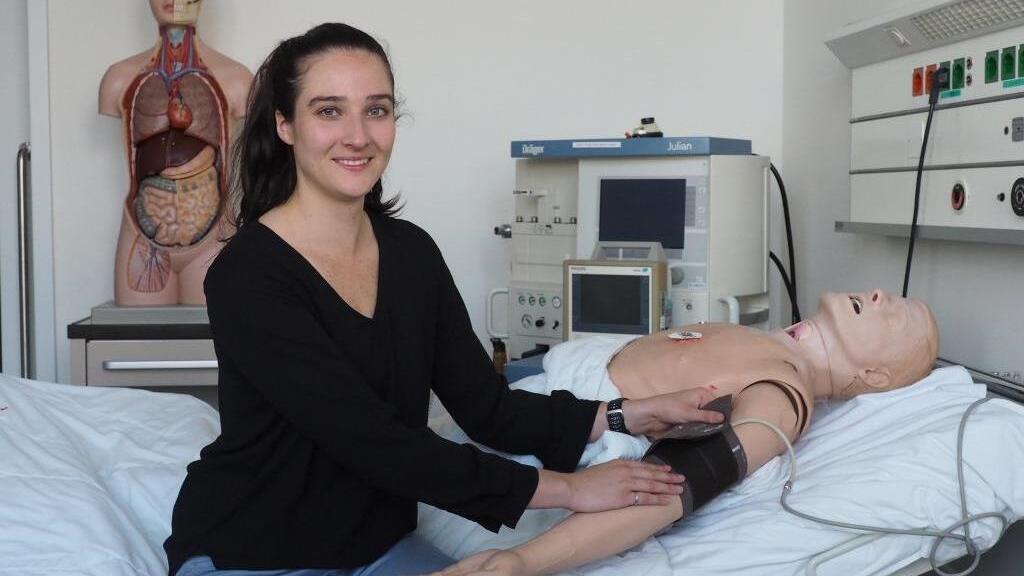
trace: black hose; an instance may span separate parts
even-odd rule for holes
[[[772,261],[776,264],[790,299],[793,313],[793,324],[800,322],[800,313],[796,298],[795,287],[792,282],[783,265],[775,253],[770,251],[769,256]]]
[[[770,163],[770,168],[779,188],[782,204],[786,232],[789,266],[790,289],[789,289],[793,312],[792,319],[794,324],[801,321],[801,317],[797,303],[798,298],[797,285],[797,277],[795,265],[794,249],[792,227],[787,194],[783,181],[779,172],[774,165]],[[776,259],[776,263],[781,273],[785,278],[786,274],[782,268],[781,263]]]

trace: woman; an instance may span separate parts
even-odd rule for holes
[[[586,443],[606,430],[606,406],[564,393],[551,397],[508,390],[472,330],[467,313],[436,245],[423,230],[395,218],[396,200],[383,200],[381,180],[394,144],[396,111],[393,75],[384,49],[369,35],[344,24],[325,24],[280,44],[257,71],[235,164],[239,196],[238,231],[211,266],[204,285],[220,371],[221,434],[189,468],[175,507],[167,548],[170,575],[227,574],[389,574],[430,572],[452,561],[413,537],[417,500],[459,514],[495,531],[503,524],[513,528],[525,508],[563,507],[578,511],[601,511],[637,504],[658,505],[678,496],[682,478],[659,466],[623,461],[572,474]],[[652,402],[628,402],[622,407],[628,427],[649,434],[684,419],[717,420],[721,415],[696,409],[704,395],[690,393]],[[547,468],[539,471],[437,436],[425,426],[431,389],[473,439],[505,452],[537,454]]]

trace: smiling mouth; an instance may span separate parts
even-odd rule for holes
[[[351,167],[355,168],[362,167],[368,164],[371,158],[347,159],[337,158],[333,160],[334,162],[341,165],[345,167]]]

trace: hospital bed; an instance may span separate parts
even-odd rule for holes
[[[187,465],[219,431],[218,415],[209,405],[189,396],[129,389],[70,386],[0,376],[0,576],[25,576],[63,574],[106,576],[164,574],[167,566],[161,544],[170,531],[170,513]],[[954,486],[949,438],[957,416],[968,401],[986,393],[963,368],[942,368],[914,387],[819,409],[816,423],[796,447],[801,469],[791,503],[808,511],[896,525],[945,525],[953,522],[957,507],[949,497]],[[915,574],[927,541],[903,537],[883,537],[830,560],[827,555],[857,536],[803,523],[778,509],[778,493],[786,473],[784,461],[775,459],[741,484],[707,506],[695,516],[622,555],[584,567],[575,575],[804,574],[817,562],[816,574]],[[1024,485],[1013,477],[1024,465],[1024,406],[1002,399],[984,405],[969,425],[965,448],[969,505],[972,511],[1003,510],[1014,521],[1024,510]],[[517,530],[494,535],[465,520],[422,505],[420,532],[453,555],[462,556],[488,547],[513,545],[560,520],[556,511],[528,511]],[[634,450],[624,438],[604,438],[584,456],[592,463]],[[439,432],[458,439],[455,426],[439,408],[431,418]],[[897,409],[907,394],[928,398],[930,403],[911,414]],[[998,534],[979,526],[973,532],[983,547],[992,543]],[[921,504],[905,510],[903,499]],[[516,383],[522,388],[537,382],[527,379]]]
[[[969,513],[998,511],[1013,523],[1024,510],[1024,484],[1017,475],[1024,465],[1024,407],[1019,386],[956,366],[944,366],[913,386],[885,393],[864,395],[844,402],[817,405],[812,425],[795,447],[800,472],[787,502],[798,510],[826,518],[855,523],[898,528],[946,528],[961,518],[955,466],[959,419],[970,404],[990,394],[998,397],[978,407],[968,422],[964,439],[964,476]],[[592,576],[642,574],[646,576],[733,575],[882,575],[915,576],[931,571],[927,558],[933,538],[868,534],[821,525],[792,516],[780,508],[779,497],[790,470],[786,458],[775,458],[742,482],[683,521],[626,553],[570,572]],[[562,511],[527,511],[516,530],[492,534],[466,520],[421,504],[419,532],[451,556],[463,557],[484,549],[511,547],[554,525],[565,516]],[[551,374],[552,365],[578,366],[578,362],[544,362],[548,374],[521,379],[512,386],[544,393],[570,382],[588,397],[603,397],[597,371],[584,369],[572,374]],[[591,465],[617,457],[640,457],[645,447],[630,437],[609,433],[584,453],[584,462]],[[991,547],[1000,536],[1000,523],[984,520],[971,526],[972,539],[981,550]],[[464,441],[466,437],[439,407],[432,416],[431,426],[453,440]],[[951,541],[938,549],[940,563],[964,555],[963,546]],[[532,458],[516,458],[534,464]]]

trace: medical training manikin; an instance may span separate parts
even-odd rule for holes
[[[680,338],[678,330],[665,331],[631,341],[608,362],[607,373],[622,397],[636,399],[707,386],[733,422],[753,417],[777,425],[793,442],[806,430],[816,398],[843,397],[904,387],[929,374],[938,352],[938,331],[933,317],[923,302],[891,296],[878,290],[869,293],[824,295],[815,316],[783,330],[766,332],[729,324],[688,325],[683,331],[694,335]],[[785,450],[784,443],[768,428],[754,424],[709,426],[683,424],[653,443],[644,459],[670,464],[686,477],[683,494],[669,506],[636,506],[595,514],[575,514],[529,542],[508,551],[489,551],[471,556],[443,574],[535,574],[562,571],[627,550],[684,516]]]
[[[160,39],[154,48],[110,66],[100,85],[99,113],[122,118],[130,181],[115,257],[115,303],[124,305],[205,304],[202,284],[207,268],[227,235],[225,200],[228,188],[229,138],[234,121],[242,117],[252,76],[246,67],[207,47],[197,36],[195,26],[202,0],[149,0],[152,12],[159,25]]]

